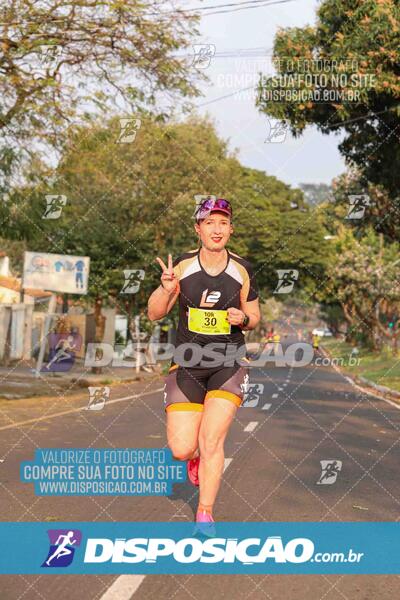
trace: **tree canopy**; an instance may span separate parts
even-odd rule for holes
[[[277,76],[264,78],[260,81],[258,105],[261,111],[276,118],[288,121],[294,135],[300,135],[308,124],[316,124],[319,130],[326,134],[341,131],[345,137],[338,147],[349,164],[357,166],[366,181],[384,186],[399,211],[398,176],[400,169],[400,91],[399,48],[400,4],[394,0],[323,0],[317,11],[316,27],[288,28],[279,31],[274,41],[274,57],[278,66]],[[271,94],[275,90],[284,94],[275,101]],[[298,92],[305,92],[304,101]]]
[[[66,128],[80,119],[90,119],[113,108],[120,112],[124,105],[129,112],[145,109],[162,114],[169,114],[178,96],[189,97],[198,94],[193,81],[199,75],[182,53],[188,51],[198,18],[178,9],[171,9],[171,4],[165,0],[104,0],[100,3],[89,0],[3,0],[0,9],[0,166],[3,177],[7,175],[7,168],[21,149],[32,154],[44,150],[43,143],[59,148],[63,141]]]
[[[398,278],[399,248],[399,243],[385,244],[382,234],[378,234],[370,227],[362,238],[357,240],[350,229],[341,227],[337,234],[335,259],[328,270],[329,282],[328,288],[333,304],[339,302],[349,326],[348,337],[372,344],[375,348],[379,347],[382,337],[391,337],[393,332],[388,327],[388,323],[393,320],[396,324],[399,317],[400,285]],[[400,332],[396,325],[396,335]]]
[[[298,286],[312,295],[317,292],[327,259],[322,224],[303,201],[301,192],[260,171],[243,167],[216,133],[210,120],[194,117],[180,123],[159,123],[152,119],[144,120],[133,143],[117,143],[119,132],[119,118],[111,119],[109,123],[71,128],[61,160],[55,169],[46,168],[36,160],[26,174],[27,184],[14,189],[8,202],[0,208],[0,217],[5,222],[4,235],[10,239],[23,239],[31,250],[91,256],[90,293],[92,297],[115,297],[135,303],[137,308],[145,306],[149,293],[159,283],[159,268],[155,260],[156,256],[166,257],[170,251],[174,256],[197,246],[193,216],[196,194],[215,194],[232,200],[234,231],[229,246],[232,250],[250,259],[256,271],[257,280],[264,297],[272,293],[278,283],[276,269],[294,268],[300,271]],[[143,269],[146,275],[135,298],[121,298],[120,293],[124,280],[123,269]],[[43,219],[48,194],[65,196],[67,201],[58,220]]]

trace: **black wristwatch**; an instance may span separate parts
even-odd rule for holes
[[[250,320],[248,316],[245,314],[243,321],[241,324],[241,327],[246,327],[248,324]]]

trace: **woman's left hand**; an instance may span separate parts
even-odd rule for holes
[[[245,317],[245,313],[237,308],[232,307],[227,309],[228,317],[227,315],[228,321],[231,325],[240,325],[242,324]]]

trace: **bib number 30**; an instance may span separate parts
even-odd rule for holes
[[[217,334],[225,335],[231,333],[231,327],[227,319],[227,310],[206,310],[189,307],[188,324],[188,329],[193,332],[208,335],[219,335]]]
[[[208,326],[216,326],[217,322],[217,318],[213,316],[206,316],[204,317],[205,325]]]

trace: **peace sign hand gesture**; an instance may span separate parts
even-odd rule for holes
[[[164,262],[158,257],[156,259],[160,265],[162,269],[161,282],[162,287],[170,294],[174,293],[178,285],[178,280],[177,280],[173,269],[172,256],[170,253],[168,256],[168,266],[166,266]]]

